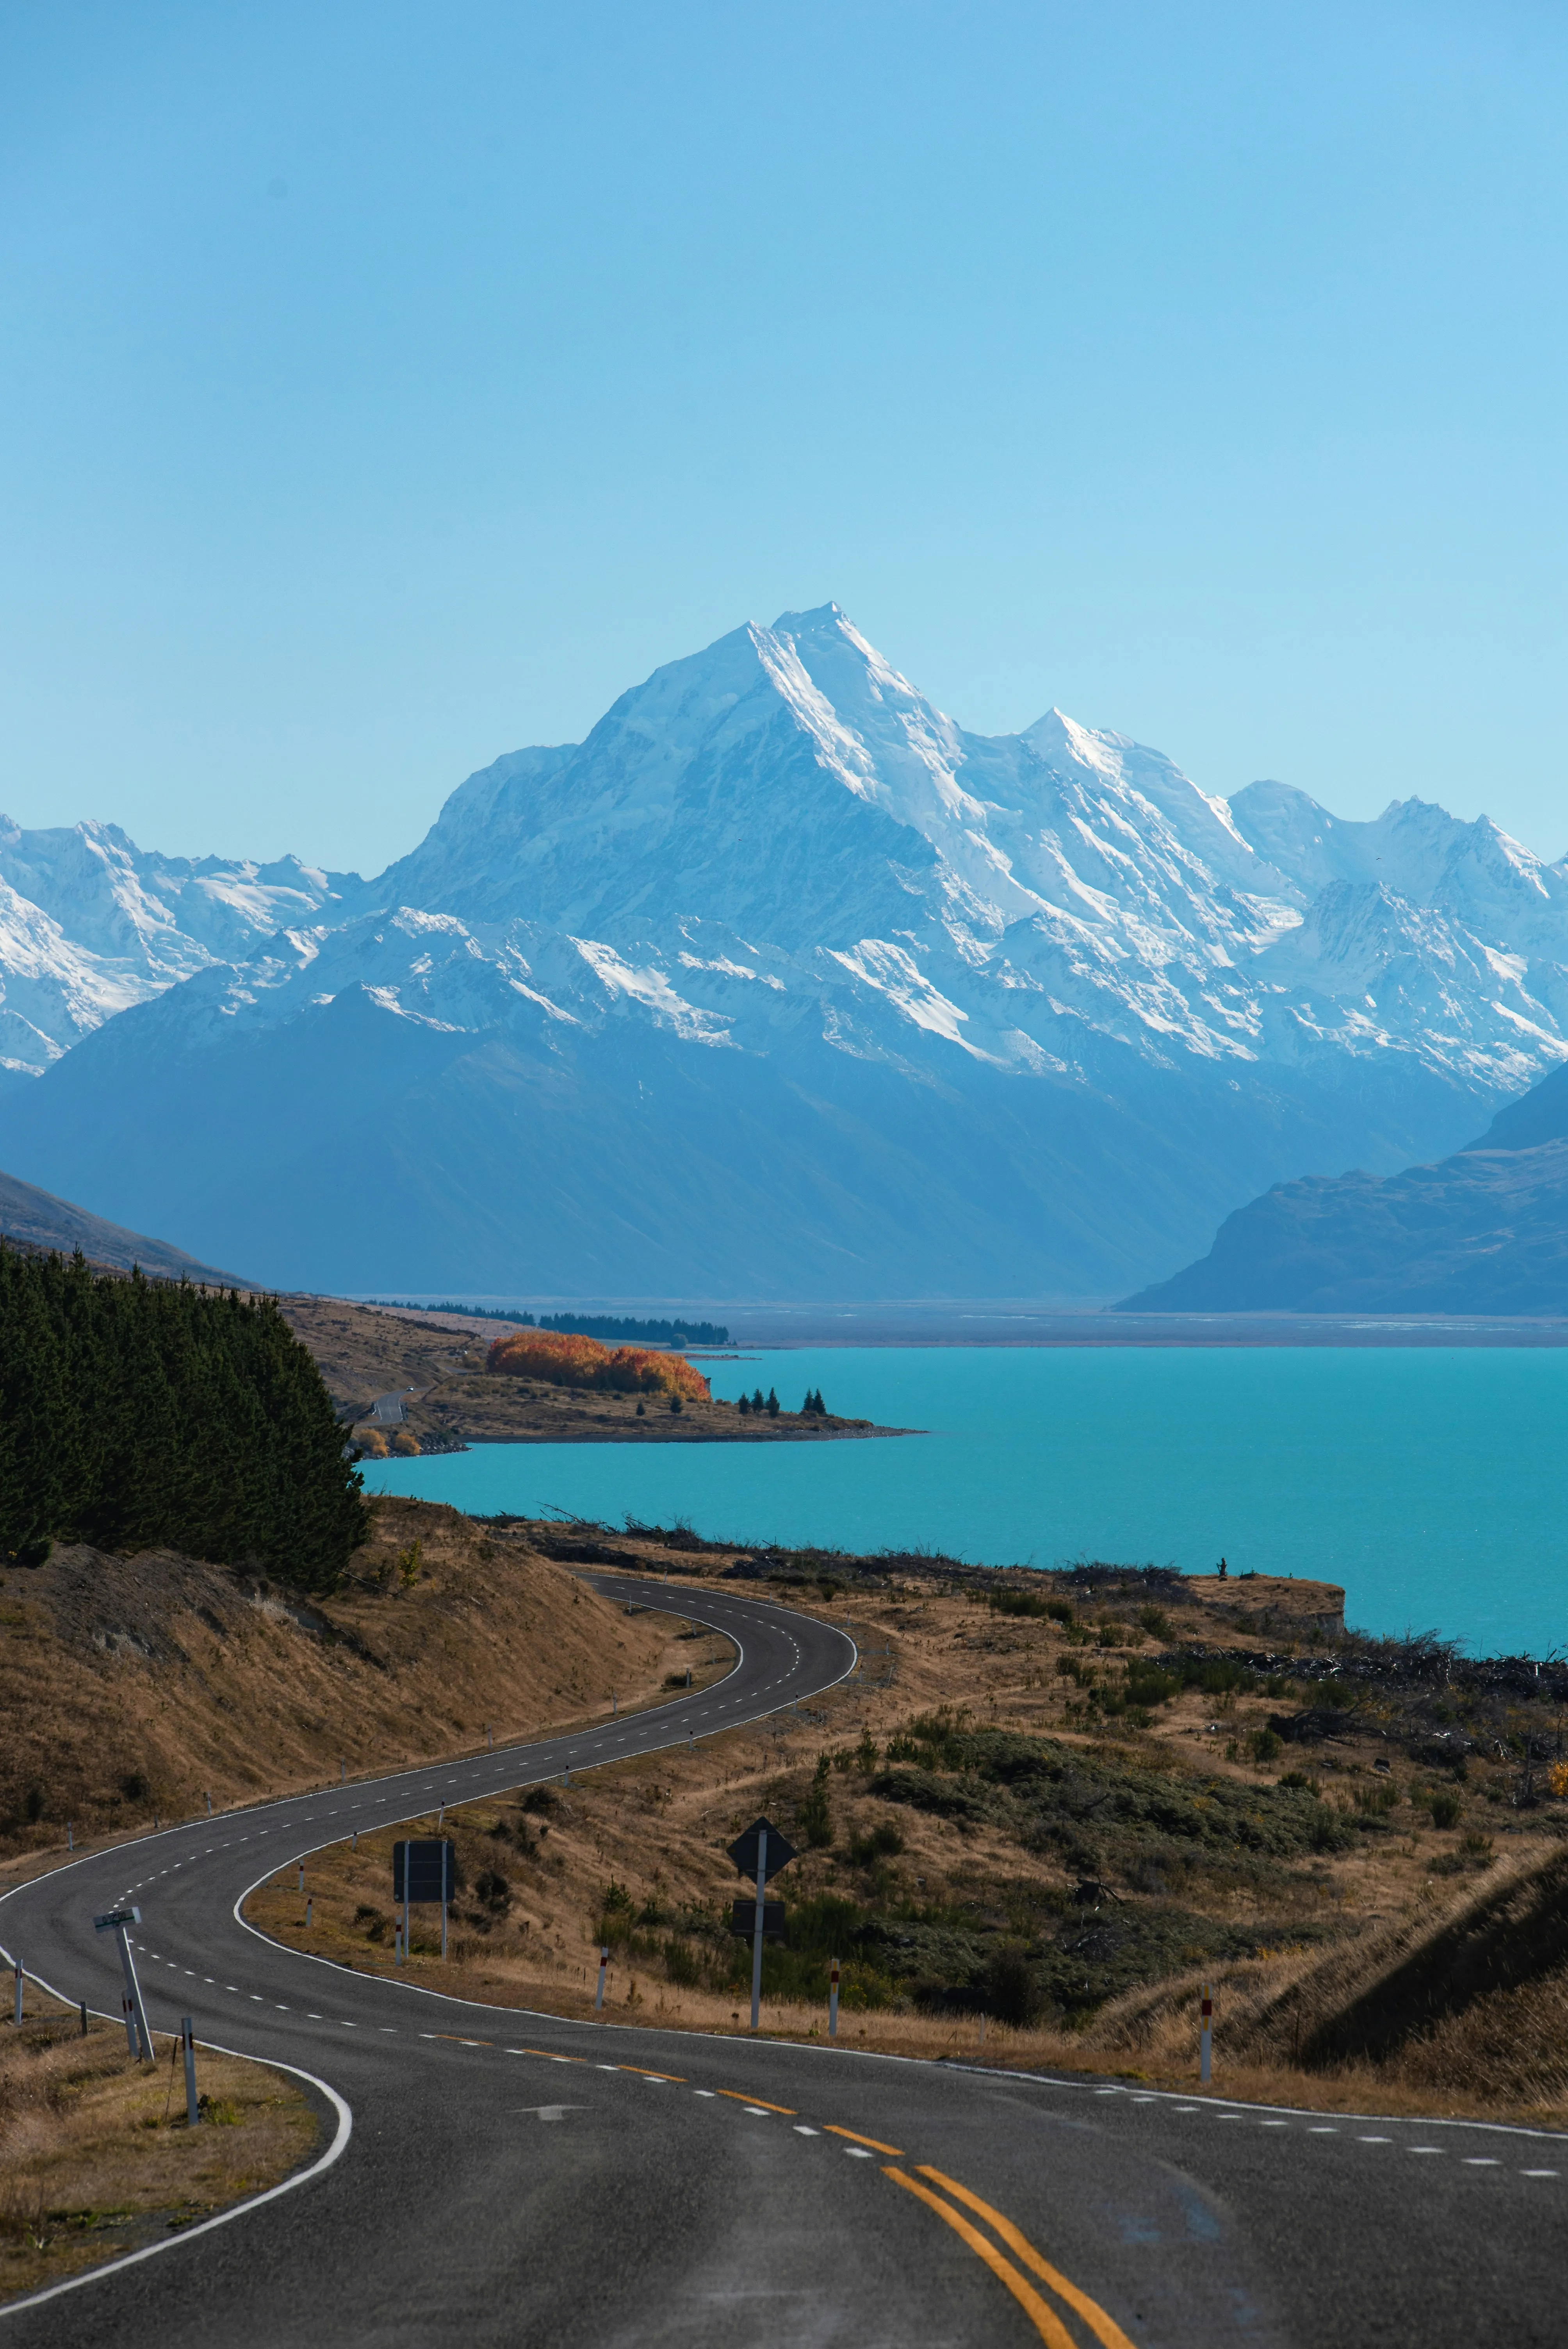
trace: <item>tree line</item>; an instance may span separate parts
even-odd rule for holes
[[[249,1565],[304,1589],[330,1590],[367,1529],[361,1479],[346,1460],[344,1436],[314,1359],[290,1330],[274,1299],[94,1272],[84,1258],[18,1252],[0,1240],[0,1560],[38,1564],[58,1538],[125,1553],[161,1545],[214,1563]]]

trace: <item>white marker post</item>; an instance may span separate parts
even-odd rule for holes
[[[24,1987],[25,1978],[22,1961],[18,1956],[15,1961],[15,2002],[14,2023],[18,2027],[22,2024],[24,2017]]]
[[[836,1955],[831,1961],[830,1982],[829,2023],[829,2036],[833,2039],[837,2037],[840,1990],[840,1962]]]
[[[184,2063],[188,2126],[194,2127],[201,2122],[196,2081],[192,2019],[187,2016],[182,2018],[181,2027]]]
[[[609,1945],[602,1945],[600,1952],[595,2004],[595,2012],[602,2011],[603,2003],[609,1952]]]
[[[74,1823],[67,1821],[67,1851],[74,1851]]]
[[[304,1889],[304,1868],[302,1862],[298,1869],[298,1889],[303,1892]]]
[[[205,1793],[206,1815],[209,1819],[212,1816],[212,1809],[210,1791]]]
[[[1212,1985],[1206,1982],[1202,1984],[1200,2046],[1200,2079],[1202,2084],[1207,2084],[1211,2081],[1212,2064]]]
[[[755,1913],[751,2011],[751,2030],[758,2029],[760,1999],[767,1872],[768,1827],[764,1825],[759,1828],[757,1869],[757,1890]]]

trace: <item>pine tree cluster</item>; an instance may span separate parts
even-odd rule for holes
[[[83,1258],[19,1253],[0,1242],[0,1560],[33,1564],[60,1537],[124,1553],[161,1545],[211,1562],[252,1566],[304,1589],[330,1590],[367,1529],[361,1479],[344,1458],[344,1437],[316,1365],[271,1299],[94,1273]]]

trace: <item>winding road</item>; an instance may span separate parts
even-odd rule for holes
[[[544,1743],[418,1769],[171,1828],[65,1866],[0,1901],[0,1940],[42,1983],[119,2019],[119,1964],[91,1917],[129,1897],[142,1907],[139,1962],[152,2027],[166,2032],[191,2013],[198,2038],[304,2074],[324,2116],[323,2153],[297,2182],[81,2283],[0,2312],[5,2349],[937,2349],[937,2344],[1016,2349],[1229,2349],[1243,2343],[1317,2349],[1560,2344],[1568,2334],[1568,2137],[1491,2126],[1267,2110],[1071,2076],[1020,2075],[805,2045],[587,2023],[465,2002],[285,1951],[239,1920],[244,1894],[293,1862],[350,1834],[734,1726],[820,1692],[854,1667],[845,1633],[759,1598],[681,1591],[677,1612],[732,1637],[740,1660],[727,1680],[654,1710]],[[611,1577],[598,1586],[618,1599],[670,1609],[669,1590]]]

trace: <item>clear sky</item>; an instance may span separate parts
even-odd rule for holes
[[[796,0],[789,6],[571,0],[16,0],[0,14],[0,806],[26,824],[110,817],[148,845],[379,867],[413,843],[467,771],[522,742],[578,738],[625,686],[744,620],[837,598],[894,663],[965,726],[1022,727],[1050,704],[1164,748],[1212,792],[1275,774],[1358,816],[1411,792],[1497,819],[1548,855],[1568,850],[1568,696],[1564,696],[1568,24],[1562,8],[1511,0],[1205,5]]]

